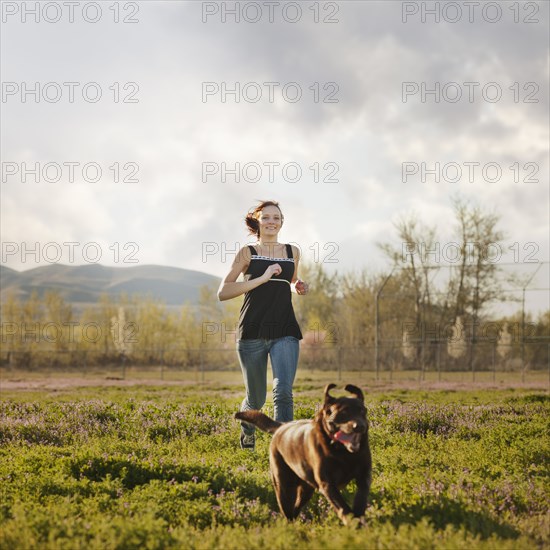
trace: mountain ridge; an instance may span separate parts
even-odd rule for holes
[[[49,290],[57,291],[68,302],[75,304],[87,304],[97,302],[103,293],[117,298],[122,293],[144,296],[163,301],[167,305],[178,306],[188,302],[195,304],[199,299],[201,287],[205,285],[218,288],[221,278],[199,271],[182,268],[152,264],[124,266],[107,266],[100,264],[70,265],[57,263],[44,266],[38,266],[21,272],[0,263],[0,298],[3,302],[10,294],[14,294],[21,299],[26,300],[34,290],[41,296]]]

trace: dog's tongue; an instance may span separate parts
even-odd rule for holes
[[[353,439],[353,433],[349,434],[347,434],[341,431],[339,431],[334,434],[334,438],[341,443],[345,444],[347,443],[351,443]]]
[[[360,434],[354,433],[347,433],[339,431],[334,434],[334,439],[343,445],[349,452],[353,453],[358,451],[360,447]]]

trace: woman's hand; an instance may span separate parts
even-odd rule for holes
[[[297,294],[300,295],[304,295],[308,293],[309,289],[309,285],[305,282],[300,279],[297,279],[294,286]]]
[[[269,266],[268,267],[262,276],[262,277],[265,281],[266,282],[271,279],[273,275],[279,275],[282,271],[282,267],[277,263]]]

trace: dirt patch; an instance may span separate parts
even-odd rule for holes
[[[110,377],[108,378],[59,378],[13,379],[2,379],[0,382],[0,390],[56,390],[79,387],[107,387],[111,386],[118,387],[129,387],[138,385],[159,386],[177,386],[197,384],[195,381],[187,380],[168,381],[156,379],[118,379]]]
[[[395,390],[416,390],[451,391],[520,389],[537,390],[549,390],[549,382],[539,381],[531,381],[527,382],[503,380],[494,382],[490,381],[471,382],[459,381],[427,381],[421,382],[409,380],[386,381],[380,380],[358,379],[353,376],[346,376],[345,380],[339,381],[335,378],[326,381],[321,377],[317,379],[297,380],[294,386],[299,387],[302,394],[318,394],[321,387],[327,382],[334,382],[343,387],[346,383],[353,383],[366,388],[372,392]],[[38,391],[42,390],[51,391],[82,387],[91,387],[176,386],[205,385],[214,388],[221,385],[228,386],[242,386],[242,380],[237,379],[229,381],[213,380],[198,381],[194,379],[164,380],[158,378],[134,378],[124,379],[111,376],[105,377],[61,377],[5,378],[0,379],[0,391]]]

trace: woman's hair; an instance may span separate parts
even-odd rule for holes
[[[274,201],[260,201],[257,206],[249,210],[249,211],[245,218],[245,222],[250,235],[255,235],[259,238],[260,232],[259,222],[258,219],[263,209],[268,206],[274,206],[278,208],[281,213],[281,222],[283,222],[284,218],[280,207],[278,202]]]

